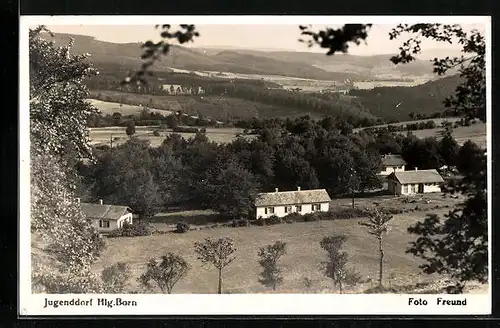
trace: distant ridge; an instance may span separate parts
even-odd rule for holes
[[[210,71],[248,74],[277,75],[321,80],[342,81],[346,78],[356,81],[362,81],[423,77],[429,80],[432,76],[432,62],[419,60],[409,64],[396,66],[389,61],[389,55],[360,56],[348,55],[340,55],[328,56],[320,53],[285,51],[275,50],[271,51],[253,50],[236,47],[229,49],[221,49],[217,47],[184,47],[176,45],[172,47],[171,52],[155,64],[155,70],[166,71],[171,67],[179,69],[194,71]],[[55,33],[55,42],[60,45],[65,44],[73,37],[75,41],[72,51],[79,53],[90,53],[92,62],[98,67],[107,64],[120,65],[129,69],[136,69],[141,65],[140,55],[142,54],[141,43],[116,43],[98,40],[91,36]]]

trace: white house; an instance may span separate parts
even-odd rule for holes
[[[387,177],[388,185],[388,191],[395,195],[408,195],[420,193],[424,193],[441,192],[441,185],[444,181],[441,175],[435,169],[425,170],[418,170],[417,167],[414,171],[394,172]]]
[[[387,154],[382,157],[382,169],[379,173],[379,175],[386,176],[392,173],[397,172],[404,172],[406,163],[404,159],[403,159],[401,155]]]
[[[87,217],[87,218],[92,220],[93,225],[101,232],[105,233],[116,229],[122,227],[124,222],[133,223],[133,210],[126,206],[122,206],[105,204],[100,199],[99,203],[80,203],[82,211]]]
[[[289,191],[279,192],[277,188],[276,188],[275,192],[263,193],[259,193],[256,198],[255,204],[256,208],[256,219],[267,218],[274,215],[279,217],[283,217],[291,213],[295,213],[304,214],[321,211],[325,212],[329,210],[330,197],[325,189],[303,190],[299,187],[294,191]]]

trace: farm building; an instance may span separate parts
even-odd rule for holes
[[[401,155],[387,154],[382,157],[382,169],[380,173],[379,171],[379,175],[387,176],[388,175],[395,172],[404,172],[406,163],[402,157]]]
[[[133,223],[133,210],[126,206],[103,204],[102,199],[97,203],[80,203],[82,211],[87,217],[92,220],[93,225],[101,232],[109,232],[115,229],[122,227],[124,222]]]
[[[283,217],[291,213],[295,213],[304,214],[321,211],[325,212],[329,210],[330,197],[325,189],[303,190],[299,187],[296,191],[287,191],[281,192],[276,188],[275,192],[263,193],[258,194],[255,201],[256,211],[256,219],[265,218],[275,215],[279,217]]]
[[[408,195],[420,193],[424,193],[441,192],[441,184],[445,181],[435,169],[427,170],[418,170],[417,167],[414,171],[394,172],[387,177],[388,183],[388,191],[396,195]]]

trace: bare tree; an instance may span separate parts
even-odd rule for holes
[[[222,294],[222,270],[234,261],[237,258],[232,254],[236,251],[233,240],[229,237],[216,239],[207,238],[202,242],[195,242],[195,251],[198,255],[198,259],[202,261],[203,264],[212,264],[218,271],[218,294]]]
[[[262,273],[261,271],[259,282],[266,286],[271,287],[276,290],[277,285],[281,284],[283,280],[282,272],[277,263],[280,258],[286,253],[286,243],[277,240],[274,244],[259,248],[258,255],[260,258],[259,263],[263,269]]]
[[[360,279],[359,274],[353,269],[347,267],[348,260],[348,256],[346,252],[341,252],[340,250],[345,243],[346,237],[342,235],[333,235],[335,236],[324,237],[320,242],[321,247],[327,252],[327,260],[321,263],[320,267],[325,275],[333,280],[335,285],[339,287],[339,291],[342,295],[344,286],[351,286],[356,284]]]
[[[154,281],[163,293],[167,292],[169,294],[171,293],[173,288],[180,280],[186,276],[190,268],[189,265],[181,256],[168,252],[162,258],[158,263],[155,259],[150,259],[147,265],[146,272],[141,275],[138,280],[142,285],[148,288],[152,288],[151,281]]]
[[[393,217],[392,215],[385,213],[377,208],[375,208],[369,215],[368,221],[363,221],[357,222],[361,225],[366,227],[369,234],[373,235],[377,238],[379,245],[379,286],[382,286],[383,274],[383,261],[384,257],[383,244],[383,236],[387,233],[389,228],[388,223]]]

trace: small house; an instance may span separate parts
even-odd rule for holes
[[[99,200],[99,203],[80,203],[82,211],[86,216],[99,231],[105,233],[122,227],[125,221],[126,223],[133,224],[133,210],[127,206],[104,204],[102,200]]]
[[[329,210],[330,197],[325,189],[302,190],[300,187],[296,190],[292,191],[284,191],[280,192],[276,187],[275,192],[261,193],[257,195],[255,203],[256,209],[256,219],[267,218],[273,216],[283,217],[292,213],[304,214],[322,211],[325,212]]]
[[[441,186],[444,180],[440,174],[435,169],[425,170],[419,170],[416,167],[414,171],[394,172],[387,177],[388,186],[388,190],[391,194],[398,195],[406,195],[437,192],[441,192]]]
[[[386,176],[392,173],[397,172],[404,172],[406,163],[402,156],[400,155],[391,154],[387,154],[382,157],[382,169],[379,173],[379,175]]]

